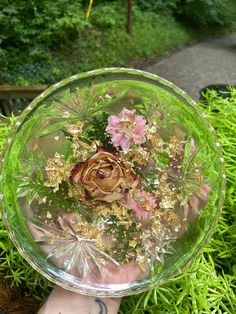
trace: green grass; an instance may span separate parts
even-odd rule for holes
[[[215,128],[222,144],[226,167],[227,180],[226,193],[226,197],[222,213],[216,230],[209,244],[186,271],[182,275],[161,287],[140,295],[123,298],[120,310],[120,314],[129,314],[148,313],[152,314],[167,313],[191,314],[214,313],[221,314],[225,313],[236,314],[236,297],[235,293],[236,283],[236,135],[236,89],[230,89],[231,96],[226,99],[218,96],[216,92],[211,91],[206,94],[206,105],[201,104],[211,123]],[[10,284],[15,286],[24,285],[29,293],[33,295],[39,300],[43,300],[50,290],[51,286],[46,279],[43,278],[26,263],[16,250],[9,239],[1,221],[0,222],[0,277],[4,277]],[[0,124],[0,149],[2,149],[2,144],[15,118],[13,117],[9,119],[9,125],[4,124]]]

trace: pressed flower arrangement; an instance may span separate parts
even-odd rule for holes
[[[11,232],[15,228],[19,235],[11,237],[30,263],[52,280],[72,290],[84,293],[107,295],[120,295],[136,293],[166,281],[187,264],[207,240],[216,222],[223,197],[223,161],[213,130],[198,112],[191,100],[185,94],[170,83],[144,72],[124,69],[106,69],[91,72],[70,78],[57,84],[40,96],[20,117],[5,150],[3,169],[3,203],[6,221]],[[21,225],[23,233],[18,231],[17,222]],[[10,212],[13,203],[15,210]]]

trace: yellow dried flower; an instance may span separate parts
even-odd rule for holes
[[[184,141],[180,141],[176,136],[172,136],[170,139],[169,145],[168,148],[169,156],[172,158],[176,157],[176,155],[181,155],[183,152],[184,147],[183,142]]]
[[[66,128],[69,133],[74,137],[77,137],[82,134],[83,130],[84,123],[82,122],[78,122],[77,124],[67,125]]]
[[[120,152],[120,156],[121,160],[129,166],[130,166],[135,162],[140,165],[146,165],[149,159],[150,155],[146,148],[141,147],[143,146],[137,146],[139,147],[131,148],[126,152]]]
[[[129,247],[135,248],[137,244],[138,243],[134,240],[130,240],[129,243]]]
[[[45,168],[47,176],[47,181],[43,184],[47,187],[53,187],[54,189],[53,191],[55,192],[59,190],[59,185],[64,181],[68,180],[69,177],[73,166],[69,164],[66,164],[64,156],[57,153],[56,153],[54,158],[48,158],[46,167]]]

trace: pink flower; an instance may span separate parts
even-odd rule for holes
[[[129,207],[132,209],[139,218],[144,218],[144,219],[148,218],[152,215],[152,211],[157,207],[156,200],[156,198],[150,193],[143,190],[142,191],[138,191],[136,195],[135,194],[135,199],[131,198],[128,202]]]
[[[112,143],[116,147],[120,145],[123,151],[128,151],[128,150],[132,144],[141,144],[146,141],[145,134],[146,119],[143,116],[135,114],[136,110],[130,110],[123,108],[119,115],[111,115],[108,119],[108,125],[106,131],[110,134]]]

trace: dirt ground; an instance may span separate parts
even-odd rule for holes
[[[7,287],[7,284],[6,286],[0,278],[0,314],[33,314],[37,313],[37,311],[39,307],[39,305],[34,298],[26,296],[24,290],[19,288],[18,289],[14,288]]]

